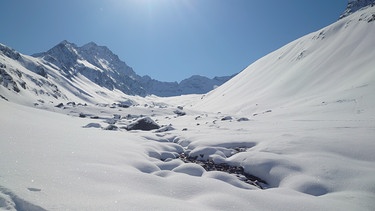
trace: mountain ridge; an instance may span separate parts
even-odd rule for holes
[[[122,90],[125,94],[145,96],[151,94],[164,97],[172,96],[176,96],[184,94],[202,94],[207,92],[227,81],[230,77],[221,77],[219,81],[217,78],[210,79],[204,76],[200,76],[201,83],[197,87],[196,78],[195,76],[194,86],[189,85],[190,78],[184,79],[182,84],[175,82],[164,82],[153,79],[148,76],[140,76],[129,66],[124,62],[106,46],[99,46],[94,42],[90,42],[80,47],[75,44],[65,40],[45,52],[31,55],[40,58],[41,58],[61,68],[66,76],[71,77],[78,73],[82,74],[98,85],[103,86],[110,90],[117,89]]]
[[[339,19],[341,19],[348,16],[353,13],[359,10],[369,6],[373,7],[375,4],[375,0],[349,0],[348,3],[348,4],[344,12],[340,15]]]

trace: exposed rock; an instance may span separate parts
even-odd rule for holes
[[[249,121],[249,119],[245,117],[242,117],[237,120],[238,122],[245,121]]]
[[[121,115],[117,114],[113,114],[113,119],[120,120],[121,119]]]
[[[7,98],[1,95],[0,94],[0,98],[5,99],[3,100],[9,101]]]
[[[117,104],[118,107],[126,108],[130,108],[128,107],[133,106],[137,104],[137,103],[132,100],[128,99],[124,101],[122,101],[118,103]]]
[[[375,4],[375,0],[349,0],[348,3],[346,10],[341,14],[342,15],[338,18],[341,19],[348,16],[353,13],[365,7],[370,6],[374,6]]]
[[[60,108],[64,107],[64,104],[63,103],[60,103],[54,107]]]
[[[207,171],[220,171],[232,174],[238,177],[238,179],[244,182],[255,186],[263,190],[266,186],[267,188],[268,183],[260,178],[245,172],[243,167],[241,166],[233,166],[226,163],[221,163],[217,164],[211,160],[200,160],[196,158],[198,157],[192,157],[188,156],[184,153],[181,153],[179,156],[180,159],[186,163],[193,163],[197,164],[201,166]]]
[[[22,88],[25,89],[26,89],[26,82],[22,81],[19,83]]]
[[[76,106],[76,103],[74,102],[68,102],[67,105],[72,106]]]
[[[221,121],[226,121],[234,119],[230,116],[226,116],[222,118]]]
[[[148,131],[161,128],[160,127],[157,123],[156,123],[149,117],[146,117],[139,119],[132,123],[127,126],[127,130],[141,130]]]
[[[10,48],[6,46],[0,44],[0,52],[1,50],[3,54],[8,57],[15,60],[18,60],[21,56],[18,52],[13,49]]]
[[[11,89],[16,92],[20,92],[20,90],[17,85],[17,84],[13,79],[11,75],[4,69],[1,69],[0,67],[0,84],[9,89]]]
[[[173,112],[179,116],[183,116],[186,115],[186,112],[183,111],[178,109],[179,110],[176,110]]]
[[[174,130],[176,129],[173,127],[172,127],[171,123],[170,125],[164,126],[155,131],[156,132],[164,132]]]

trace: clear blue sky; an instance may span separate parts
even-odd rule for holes
[[[80,46],[91,41],[108,47],[140,75],[149,75],[153,78],[164,81],[179,81],[192,75],[197,74],[210,77],[229,75],[239,72],[253,62],[265,55],[302,36],[326,26],[336,21],[347,5],[347,0],[60,0],[0,0],[0,42],[25,54],[31,54],[46,51],[63,40],[67,40]]]

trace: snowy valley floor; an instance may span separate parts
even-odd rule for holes
[[[145,103],[127,108],[108,105],[66,105],[58,109],[55,104],[42,103],[28,107],[16,104],[0,99],[1,134],[0,149],[0,209],[7,210],[375,210],[375,121],[371,119],[317,119],[298,117],[280,118],[267,112],[257,116],[231,116],[233,119],[221,120],[229,114],[212,113],[189,110],[187,106],[182,111],[187,114],[179,117],[176,113],[178,102]],[[198,164],[184,162],[178,158],[183,153],[190,157],[244,168],[244,172],[263,180],[269,184],[261,184],[264,190],[244,182],[234,174],[218,171],[207,171]],[[165,131],[128,131],[123,128],[141,115],[149,116],[160,125],[165,125]],[[117,130],[104,130],[110,123],[116,126]]]

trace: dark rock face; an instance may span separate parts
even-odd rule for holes
[[[375,0],[349,0],[346,10],[341,15],[339,19],[341,19],[348,16],[353,13],[367,6],[374,6],[375,4]]]
[[[17,60],[22,56],[18,53],[18,52],[13,49],[12,49],[0,44],[0,51],[6,56],[12,59]]]
[[[2,85],[7,88],[12,90],[18,93],[20,90],[17,85],[17,84],[13,79],[5,70],[0,68],[0,85]]]
[[[156,123],[149,117],[146,117],[139,119],[132,123],[127,126],[127,130],[139,130],[148,131],[161,128],[160,127],[157,123]]]

